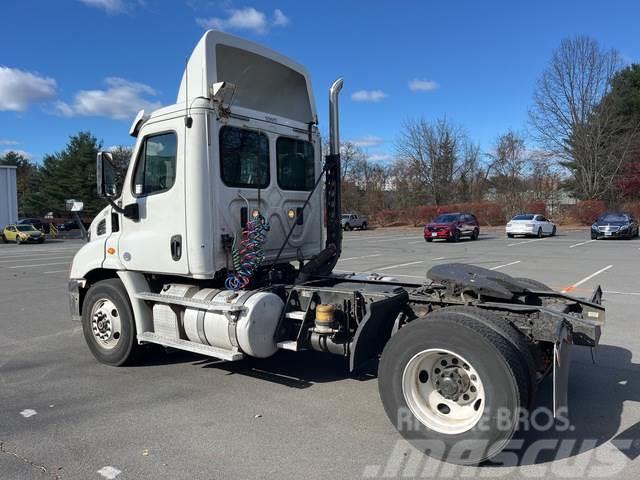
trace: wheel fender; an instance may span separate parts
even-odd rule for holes
[[[153,331],[153,314],[151,309],[144,300],[136,298],[136,293],[149,292],[150,288],[146,279],[142,272],[126,271],[118,271],[117,273],[124,285],[129,297],[133,312],[136,329],[137,333]]]

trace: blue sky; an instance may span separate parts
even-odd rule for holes
[[[386,161],[393,153],[393,144],[405,120],[422,117],[432,119],[444,116],[463,127],[486,152],[496,137],[509,128],[524,131],[534,83],[562,38],[579,34],[590,35],[607,48],[616,48],[627,62],[640,62],[640,42],[637,35],[640,2],[634,1],[434,1],[324,1],[92,0],[4,0],[0,6],[3,27],[0,31],[0,153],[9,149],[25,151],[38,162],[44,154],[62,150],[70,135],[88,129],[108,146],[133,143],[127,132],[136,110],[174,103],[185,61],[206,27],[214,27],[262,43],[304,64],[311,73],[323,131],[327,131],[326,90],[336,76],[344,76],[341,126],[343,139],[354,140],[364,147],[372,160]]]

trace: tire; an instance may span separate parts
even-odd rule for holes
[[[138,349],[134,319],[132,310],[128,295],[120,279],[107,279],[94,284],[87,293],[83,304],[82,321],[83,333],[90,350],[96,359],[102,363],[113,366],[120,366],[132,361]],[[110,311],[110,305],[115,307],[117,315],[110,315],[108,327],[101,326],[105,331],[94,334],[94,329],[99,327],[94,322],[94,315],[104,313],[105,309]],[[97,335],[109,336],[111,330],[111,337],[106,340],[100,340]],[[119,329],[116,327],[119,322]]]
[[[6,244],[7,242],[8,244],[8,242],[7,238],[3,235],[2,236],[2,242]]]
[[[471,235],[470,239],[473,240],[477,240],[479,236],[479,231],[476,227],[476,229],[474,229]]]
[[[19,237],[17,236],[16,235],[15,242],[17,245],[21,244],[21,241]]]
[[[514,234],[508,233],[507,236],[509,238],[514,238]]]
[[[591,239],[593,240],[597,240],[598,238],[596,234],[591,233]]]
[[[425,241],[430,243],[431,242],[434,240],[431,238],[425,238]]]
[[[39,244],[41,244],[45,242],[45,238],[43,237],[41,237],[38,241]]]
[[[416,320],[398,331],[385,346],[379,366],[379,393],[388,418],[405,438],[426,454],[451,463],[470,465],[480,463],[496,455],[503,449],[514,434],[521,409],[528,406],[532,397],[531,385],[535,383],[529,365],[533,363],[528,352],[522,351],[524,339],[515,337],[520,334],[503,319],[490,319],[493,315],[472,307],[442,309],[431,314],[425,319]],[[416,408],[410,388],[412,367],[421,355],[432,354],[434,350],[442,350],[454,354],[471,367],[471,372],[475,371],[481,382],[476,395],[486,394],[472,402],[476,412],[480,412],[475,424],[465,425],[466,430],[457,430],[447,431],[447,422],[443,420],[444,427],[437,424],[428,425],[415,415]],[[508,428],[498,422],[496,411],[507,412]],[[436,370],[432,370],[426,381],[422,381],[424,369],[413,383],[421,382],[425,384],[432,381]],[[440,410],[441,402],[438,406],[439,414],[435,414],[436,419],[445,418],[449,412]],[[513,330],[510,334],[504,333],[507,326]],[[477,401],[481,400],[479,407],[475,408]],[[440,393],[432,391],[437,397]]]
[[[543,232],[541,227],[540,226],[537,232],[537,238],[542,238],[543,236]]]
[[[459,242],[460,238],[460,232],[457,228],[453,233],[452,238],[451,236],[451,241],[455,243]]]
[[[351,228],[350,224],[346,223],[348,224],[345,224],[344,229],[346,231],[350,231],[351,229]]]
[[[555,236],[557,231],[557,228],[554,224],[551,234],[551,236]]]
[[[366,222],[364,222],[361,227],[361,230],[367,230],[368,227]]]

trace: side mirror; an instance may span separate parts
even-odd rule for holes
[[[109,152],[99,152],[97,156],[96,172],[97,186],[97,192],[99,196],[112,197],[116,197],[118,194],[116,180],[116,170],[113,164],[113,155]]]

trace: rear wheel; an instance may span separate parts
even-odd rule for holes
[[[365,221],[362,225],[361,229],[363,230],[367,230],[367,226],[368,227],[366,222]]]
[[[17,236],[16,235],[15,242],[15,243],[19,245],[20,243],[21,245],[21,239]]]
[[[555,236],[557,231],[557,228],[554,224],[551,234],[551,236]]]
[[[540,226],[537,232],[537,238],[542,238],[543,236],[543,231],[541,227]]]
[[[528,405],[532,394],[532,360],[526,357],[528,352],[522,351],[524,339],[512,336],[518,331],[506,332],[505,327],[513,328],[502,318],[491,319],[491,313],[464,306],[462,309],[446,308],[428,315],[426,319],[417,320],[404,327],[393,336],[385,347],[379,366],[379,391],[387,416],[402,435],[426,454],[452,463],[465,464],[477,464],[499,453],[511,438],[517,427],[520,410]]]
[[[82,322],[84,337],[92,353],[100,362],[114,366],[120,366],[131,360],[138,349],[134,319],[127,292],[119,279],[107,279],[94,284],[89,290],[83,305]]]

